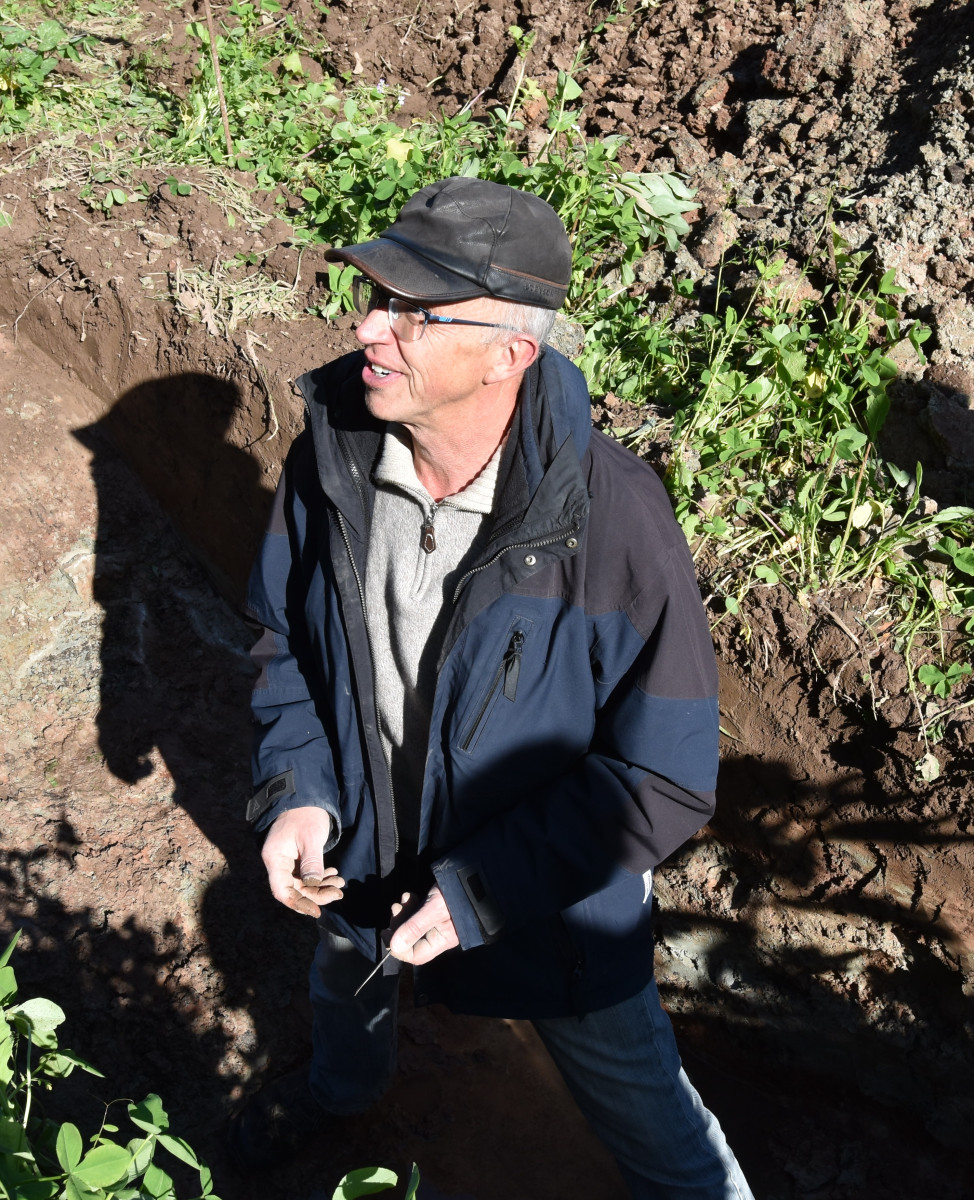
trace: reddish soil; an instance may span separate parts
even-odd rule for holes
[[[257,1183],[232,1174],[221,1149],[226,1113],[263,1078],[296,1063],[308,1049],[304,974],[314,930],[268,898],[254,841],[242,823],[247,777],[248,632],[235,609],[283,455],[302,418],[290,379],[348,346],[348,322],[258,320],[226,336],[156,300],[153,275],[246,252],[311,305],[319,298],[321,259],[288,246],[288,225],[255,208],[230,227],[207,175],[192,171],[193,196],[172,196],[161,172],[145,172],[151,195],[142,211],[96,219],[71,191],[71,161],[32,163],[26,146],[0,152],[0,190],[14,223],[0,234],[8,283],[0,302],[0,461],[6,481],[0,573],[0,803],[2,934],[25,930],[16,962],[24,991],[56,998],[69,1013],[63,1041],[107,1072],[93,1089],[101,1099],[161,1092],[177,1126],[213,1164],[223,1200],[328,1198],[343,1169],[372,1163],[423,1169],[422,1200],[624,1196],[613,1166],[580,1120],[529,1027],[403,1007],[401,1073],[385,1102],[278,1177]],[[724,756],[718,820],[659,873],[659,976],[695,1082],[721,1117],[761,1200],[966,1198],[974,1193],[969,1131],[974,1112],[974,910],[970,708],[952,713],[934,750],[943,772],[931,785],[918,776],[917,712],[892,643],[865,635],[866,595],[815,596],[806,608],[778,588],[754,592],[743,623],[719,622]],[[974,328],[970,319],[974,9],[960,0],[669,2],[621,6],[506,1],[315,5],[299,0],[288,7],[333,46],[326,69],[408,90],[403,116],[509,96],[515,57],[505,30],[515,22],[538,33],[528,72],[546,89],[587,39],[583,84],[592,135],[626,133],[633,167],[684,171],[702,200],[681,266],[710,272],[728,241],[775,241],[800,258],[833,190],[843,234],[911,288],[910,312],[935,326],[929,369],[904,376],[889,428],[887,454],[924,465],[925,490],[937,502],[971,502],[974,467]],[[150,34],[173,28],[163,86],[184,89],[195,65],[171,10],[142,2]],[[628,424],[611,398],[595,397],[599,424]]]

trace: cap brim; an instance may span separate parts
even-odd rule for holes
[[[326,252],[325,259],[332,262],[346,262],[354,266],[391,293],[404,299],[429,304],[447,303],[490,295],[485,288],[470,280],[436,265],[391,239],[382,238],[369,242],[345,247],[333,248]]]

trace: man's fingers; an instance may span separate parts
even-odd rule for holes
[[[286,905],[300,914],[316,918],[320,916],[320,907],[311,900],[294,889],[291,889],[289,897],[283,901]]]
[[[339,873],[336,868],[329,867],[318,873],[307,873],[302,869],[300,875],[301,884],[307,887],[312,888],[330,885],[344,886],[344,881],[337,878]]]
[[[421,965],[430,961],[444,951],[460,944],[446,903],[438,889],[434,889],[427,900],[417,912],[396,929],[390,941],[390,949],[394,957],[414,965]]]
[[[309,887],[305,884],[291,880],[291,884],[279,895],[274,891],[275,898],[298,913],[317,918],[322,907],[341,899],[344,882],[336,877],[328,886]]]
[[[345,882],[338,874],[335,868],[324,868],[315,883],[312,878],[296,879],[294,874],[295,866],[294,861],[282,856],[266,862],[270,890],[277,901],[304,915],[316,917],[320,915],[320,907],[332,903],[341,898]]]
[[[443,930],[439,926],[435,926],[426,933],[424,937],[412,946],[412,956],[411,961],[414,966],[423,965],[436,957],[441,953],[458,945],[458,940],[454,932],[452,938],[449,933]],[[449,930],[452,932],[452,922]]]
[[[324,863],[321,847],[317,847],[302,854],[300,858],[297,873],[302,880],[323,880],[327,873]],[[334,871],[334,867],[329,870]]]

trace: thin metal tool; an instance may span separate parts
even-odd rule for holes
[[[365,986],[379,971],[392,953],[390,948],[381,958],[375,967],[359,986],[357,990],[353,994],[353,998],[358,996]]]

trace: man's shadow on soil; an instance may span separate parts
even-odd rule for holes
[[[289,918],[268,892],[256,840],[242,817],[249,792],[251,632],[236,611],[273,497],[255,460],[225,441],[241,400],[235,385],[200,373],[144,383],[124,394],[104,418],[74,433],[92,455],[91,470],[99,501],[92,597],[102,609],[97,741],[107,770],[132,791],[120,790],[120,804],[155,804],[151,779],[161,760],[173,781],[162,778],[158,787],[187,813],[226,863],[206,885],[200,905],[203,946],[190,944],[175,924],[153,931],[131,918],[120,928],[92,912],[71,911],[37,891],[37,936],[57,930],[55,987],[63,980],[69,1000],[79,979],[97,1011],[116,1019],[119,1085],[158,1089],[196,1127],[204,1110],[219,1124],[219,1112],[286,1031],[291,984],[303,978],[314,932]],[[210,983],[217,978],[220,1009],[248,1008],[256,1031],[235,1045],[237,1072],[225,1074],[231,1033],[194,1034],[193,1015],[203,1002],[189,983],[168,977],[195,956]],[[54,854],[68,854],[77,836],[67,813]],[[9,872],[29,888],[31,863],[9,863]],[[43,962],[31,974],[47,975]],[[193,1062],[190,1088],[185,1066]]]

